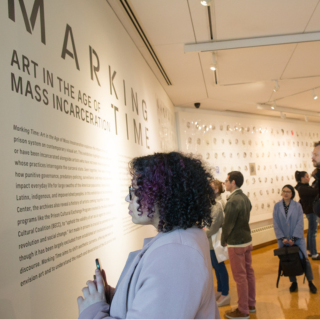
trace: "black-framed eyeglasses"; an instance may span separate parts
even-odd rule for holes
[[[137,190],[131,186],[129,186],[129,199],[132,200],[133,198],[134,191]]]

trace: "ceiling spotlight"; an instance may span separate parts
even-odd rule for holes
[[[214,52],[212,54],[212,63],[210,67],[210,70],[215,71],[216,69],[216,63],[217,65],[216,56]]]
[[[305,122],[308,122],[308,118],[305,114]]]
[[[207,1],[203,0],[199,2],[204,6],[210,6],[211,2],[211,0],[205,0]]]
[[[286,114],[285,114],[282,112],[280,112],[280,115],[281,119],[285,119],[286,118]]]
[[[276,108],[276,104],[274,100],[273,102],[273,106],[272,104],[271,108],[273,110]]]
[[[279,80],[274,80],[275,83],[273,91],[276,92],[278,91],[280,87],[278,81]]]
[[[318,98],[316,94],[315,93],[315,89],[312,89],[313,94],[313,98],[316,100]]]

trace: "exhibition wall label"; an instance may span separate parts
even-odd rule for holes
[[[73,318],[77,316],[77,306],[76,299],[88,279],[92,279],[95,268],[94,259],[99,258],[111,285],[115,286],[129,252],[141,248],[144,238],[154,236],[157,231],[152,227],[143,227],[132,223],[125,200],[131,180],[128,170],[128,162],[134,157],[162,151],[171,151],[176,149],[174,113],[172,103],[110,7],[106,0],[54,0],[8,0],[0,2],[1,22],[1,125],[1,215],[0,236],[1,240],[0,313],[1,318]]]

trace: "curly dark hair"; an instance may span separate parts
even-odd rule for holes
[[[206,169],[201,160],[195,158],[191,155],[187,155],[177,152],[169,153],[156,153],[152,155],[134,158],[129,164],[130,173],[136,182],[138,188],[135,190],[135,194],[138,198],[138,210],[142,215],[141,207],[146,208],[148,213],[149,219],[153,217],[156,204],[159,210],[160,221],[158,227],[158,231],[163,232],[167,232],[177,228],[185,229],[195,226],[202,228],[205,226],[210,226],[212,222],[211,213],[211,208],[215,203],[215,197],[214,192],[210,184],[213,178],[210,172]]]

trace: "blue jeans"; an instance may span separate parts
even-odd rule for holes
[[[318,224],[318,217],[317,215],[313,213],[308,213],[310,214],[306,214],[306,218],[307,216],[309,227],[308,225],[307,240],[307,250],[309,250],[312,256],[317,254],[316,241],[317,232]]]
[[[217,289],[218,292],[222,292],[222,295],[226,296],[229,292],[229,279],[227,270],[225,266],[224,262],[222,262],[218,263],[214,250],[210,250],[210,254],[211,258],[212,266],[214,268],[218,284]]]

